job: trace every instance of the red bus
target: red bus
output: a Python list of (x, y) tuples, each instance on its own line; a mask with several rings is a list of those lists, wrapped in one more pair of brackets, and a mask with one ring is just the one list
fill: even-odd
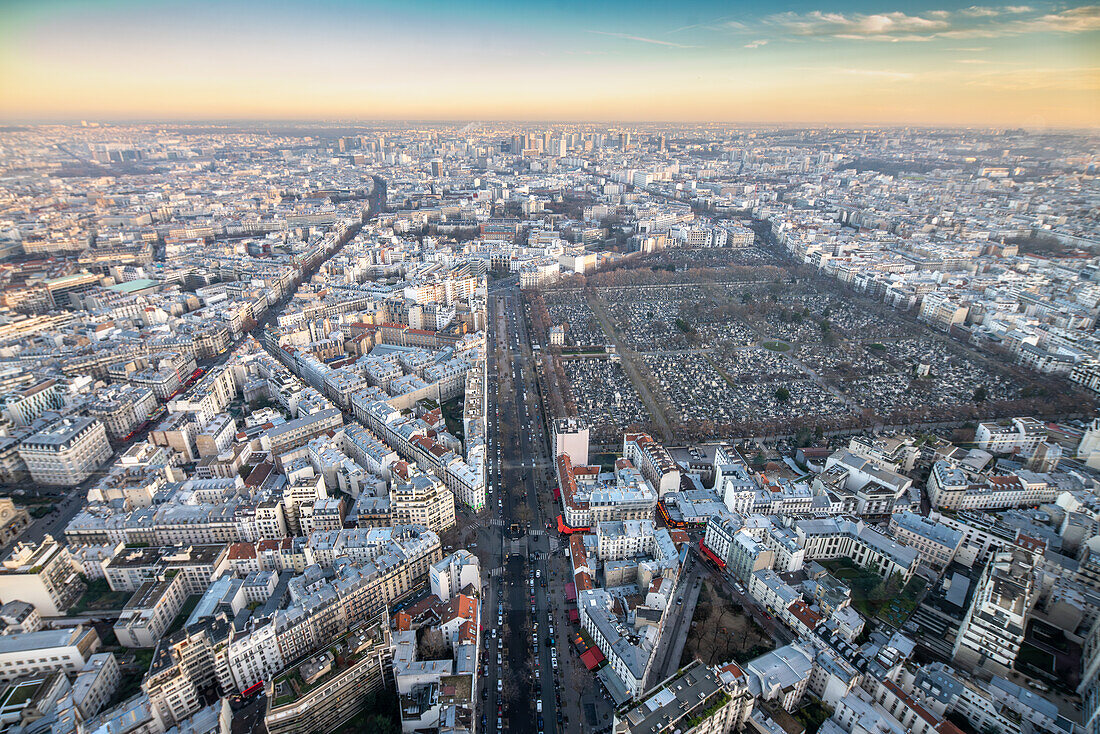
[(264, 681), (260, 681), (244, 690), (241, 694), (241, 698), (244, 699), (252, 697), (262, 691), (264, 686)]

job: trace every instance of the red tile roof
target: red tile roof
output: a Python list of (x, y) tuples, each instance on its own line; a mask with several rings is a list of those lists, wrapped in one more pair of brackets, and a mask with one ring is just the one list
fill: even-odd
[(256, 548), (252, 543), (240, 542), (230, 544), (228, 551), (228, 560), (241, 560), (254, 559), (257, 557)]

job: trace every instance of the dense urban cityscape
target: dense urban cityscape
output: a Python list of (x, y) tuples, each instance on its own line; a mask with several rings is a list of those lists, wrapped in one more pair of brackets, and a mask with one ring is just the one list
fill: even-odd
[(8, 124), (0, 137), (0, 732), (35, 734), (287, 734), (291, 732), (722, 734), (1093, 734), (1100, 731), (1100, 147), (1096, 133), (1011, 129), (542, 123), (128, 123), (87, 121), (71, 124)]

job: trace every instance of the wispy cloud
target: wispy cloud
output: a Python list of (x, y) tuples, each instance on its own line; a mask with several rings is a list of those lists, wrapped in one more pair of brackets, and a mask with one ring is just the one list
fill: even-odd
[(891, 81), (901, 81), (914, 79), (916, 74), (909, 72), (903, 72), (887, 70), (867, 69), (842, 68), (834, 71), (842, 74), (865, 77), (879, 78)]
[(672, 34), (678, 33), (689, 30), (706, 30), (717, 31), (729, 29), (732, 26), (738, 26), (742, 29), (748, 29), (743, 24), (730, 20), (736, 16), (728, 15), (701, 22), (693, 23), (678, 27), (667, 33)]
[(1100, 5), (1089, 5), (1043, 13), (1025, 5), (996, 7), (974, 5), (958, 10), (933, 10), (911, 15), (901, 11), (894, 11), (870, 14), (815, 11), (805, 13), (787, 12), (770, 15), (763, 19), (764, 25), (795, 37), (894, 42), (917, 42), (944, 39), (992, 38), (1033, 33), (1080, 33), (1100, 30)]
[(586, 33), (616, 38), (654, 45), (684, 49), (693, 48), (697, 48), (697, 46), (690, 45), (633, 35), (621, 33), (593, 30), (587, 30)]
[(1100, 5), (1093, 5), (1067, 9), (1053, 13), (1048, 13), (1032, 19), (1022, 19), (1011, 24), (1012, 29), (1016, 32), (1047, 32), (1076, 33), (1100, 30)]
[(854, 76), (872, 79), (878, 79), (886, 81), (904, 81), (916, 79), (918, 75), (917, 73), (892, 70), (837, 67), (812, 67), (806, 66), (796, 70), (813, 74), (819, 74), (849, 76)]
[(1001, 14), (1002, 11), (994, 8), (983, 6), (971, 6), (958, 11), (961, 15), (969, 17), (995, 17)]
[(993, 88), (1012, 91), (1055, 90), (1076, 92), (1085, 91), (1091, 92), (1100, 91), (1100, 67), (1088, 67), (1075, 69), (1055, 68), (1040, 68), (997, 71), (992, 70), (969, 76), (964, 83), (968, 86)]
[(989, 61), (981, 59), (974, 59), (971, 58), (967, 59), (960, 59), (956, 60), (956, 63), (972, 65), (982, 65), (990, 63)]
[(768, 40), (760, 39), (762, 40), (755, 40), (744, 45), (745, 48), (749, 49), (753, 49), (758, 48), (767, 44)]
[(788, 12), (772, 15), (765, 21), (795, 36), (812, 37), (830, 37), (846, 39), (883, 40), (914, 40), (950, 29), (950, 24), (946, 19), (908, 15), (899, 11), (874, 14), (860, 14), (826, 13), (819, 10), (803, 14)]

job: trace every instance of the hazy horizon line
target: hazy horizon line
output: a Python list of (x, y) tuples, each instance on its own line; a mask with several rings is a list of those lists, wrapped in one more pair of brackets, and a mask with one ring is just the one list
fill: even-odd
[(159, 124), (192, 125), (266, 124), (331, 125), (429, 124), (438, 125), (559, 125), (666, 126), (670, 127), (703, 126), (795, 128), (804, 126), (819, 127), (890, 129), (938, 129), (961, 130), (1016, 129), (1028, 131), (1067, 131), (1100, 132), (1100, 122), (1090, 127), (1047, 125), (1041, 127), (1025, 124), (993, 123), (944, 123), (863, 122), (816, 120), (699, 120), (539, 118), (503, 118), (489, 119), (438, 117), (410, 118), (395, 117), (359, 118), (231, 117), (101, 117), (85, 116), (48, 118), (8, 117), (0, 116), (0, 127), (63, 125), (81, 126), (94, 125), (152, 125)]

